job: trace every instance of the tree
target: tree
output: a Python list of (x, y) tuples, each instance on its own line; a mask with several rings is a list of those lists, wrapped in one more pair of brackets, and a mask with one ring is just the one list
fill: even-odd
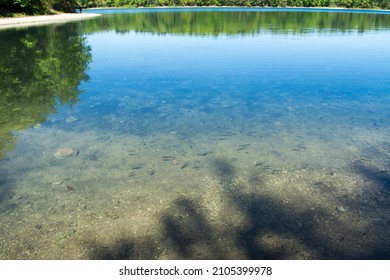
[[(87, 81), (86, 71), (91, 58), (90, 47), (86, 45), (85, 38), (77, 33), (77, 25), (73, 28), (64, 28), (60, 26), (51, 25), (35, 29), (24, 29), (17, 32), (13, 30), (6, 30), (0, 33), (0, 149), (0, 158), (16, 144), (16, 137), (11, 132), (28, 128), (45, 121), (48, 115), (55, 112), (57, 104), (75, 104), (81, 92), (78, 87), (81, 81)], [(9, 32), (13, 32), (11, 37)]]

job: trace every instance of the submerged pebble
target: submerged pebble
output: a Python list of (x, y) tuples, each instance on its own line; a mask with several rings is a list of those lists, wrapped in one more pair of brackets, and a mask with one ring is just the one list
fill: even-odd
[(53, 184), (51, 185), (60, 185), (64, 182), (62, 181), (55, 181), (51, 183)]
[(70, 157), (74, 157), (78, 155), (80, 151), (72, 147), (64, 147), (62, 148), (58, 148), (54, 154), (54, 157), (61, 159), (61, 158)]
[(345, 212), (347, 210), (345, 208), (341, 206), (337, 206), (336, 209), (341, 212)]
[(70, 116), (66, 118), (65, 121), (65, 122), (70, 123), (78, 120), (78, 119), (72, 116)]
[(40, 230), (41, 229), (43, 228), (43, 224), (35, 224), (35, 228)]

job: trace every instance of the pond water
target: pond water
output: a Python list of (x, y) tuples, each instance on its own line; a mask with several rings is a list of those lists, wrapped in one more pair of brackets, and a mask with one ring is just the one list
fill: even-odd
[(100, 17), (80, 22), (14, 29), (0, 30), (0, 249), (0, 259), (390, 259), (390, 13), (383, 11), (359, 11), (315, 9), (188, 9), (175, 9), (120, 9), (86, 11), (101, 13)]

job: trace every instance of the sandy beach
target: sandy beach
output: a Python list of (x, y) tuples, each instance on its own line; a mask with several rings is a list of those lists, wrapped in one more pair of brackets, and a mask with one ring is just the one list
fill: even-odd
[(83, 13), (75, 13), (73, 14), (67, 13), (65, 14), (50, 15), (34, 16), (23, 17), (9, 18), (0, 18), (0, 29), (17, 27), (24, 26), (38, 25), (51, 23), (56, 22), (64, 22), (69, 21), (82, 20), (90, 18), (99, 16), (99, 14)]

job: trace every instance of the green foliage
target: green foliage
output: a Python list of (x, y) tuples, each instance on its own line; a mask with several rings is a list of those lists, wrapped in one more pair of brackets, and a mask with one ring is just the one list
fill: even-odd
[(383, 9), (390, 9), (390, 0), (382, 0), (379, 4), (378, 6)]
[(18, 12), (23, 12), (27, 14), (41, 14), (48, 13), (52, 9), (65, 12), (74, 12), (79, 5), (90, 8), (97, 7), (119, 7), (123, 6), (140, 7), (163, 6), (240, 6), (253, 7), (258, 6), (271, 7), (283, 7), (287, 6), (304, 7), (334, 7), (359, 8), (375, 8), (390, 9), (390, 0), (0, 0), (0, 14), (6, 14), (7, 11)]
[(50, 13), (53, 9), (58, 11), (67, 12), (75, 12), (75, 11), (79, 4), (83, 4), (81, 0), (80, 3), (76, 0), (0, 0), (0, 15), (9, 15), (9, 13), (23, 13), (28, 15), (45, 14)]
[(48, 115), (55, 112), (57, 103), (66, 104), (74, 104), (78, 101), (78, 97), (81, 92), (78, 88), (81, 81), (86, 81), (88, 77), (85, 72), (91, 60), (90, 48), (86, 44), (85, 38), (79, 35), (76, 29), (63, 28), (54, 25), (35, 29), (24, 29), (19, 31), (16, 37), (13, 30), (4, 30), (0, 32), (0, 154), (0, 158), (15, 145), (16, 139), (11, 132), (31, 127), (38, 123), (43, 123)]
[(133, 13), (130, 18), (127, 14), (115, 14), (105, 17), (89, 20), (85, 22), (86, 33), (89, 33), (113, 30), (120, 33), (124, 33), (133, 31), (140, 32), (146, 32), (158, 34), (175, 34), (206, 35), (217, 36), (222, 34), (239, 35), (244, 35), (260, 33), (274, 33), (299, 34), (315, 32), (320, 33), (324, 31), (341, 32), (351, 32), (351, 30), (362, 32), (369, 30), (380, 28), (390, 28), (390, 17), (386, 14), (350, 13), (296, 12), (279, 12), (270, 11), (266, 13), (245, 11), (230, 13), (231, 12), (224, 13), (200, 10), (190, 12), (184, 11), (179, 13), (166, 11), (162, 12), (157, 11), (152, 13), (146, 12)]
[(390, 8), (390, 0), (89, 0), (85, 2), (85, 6), (89, 7), (120, 6), (146, 7), (155, 6), (230, 6), (263, 7), (283, 7), (287, 6), (304, 7), (331, 7), (362, 8), (370, 8), (379, 7), (385, 9)]

